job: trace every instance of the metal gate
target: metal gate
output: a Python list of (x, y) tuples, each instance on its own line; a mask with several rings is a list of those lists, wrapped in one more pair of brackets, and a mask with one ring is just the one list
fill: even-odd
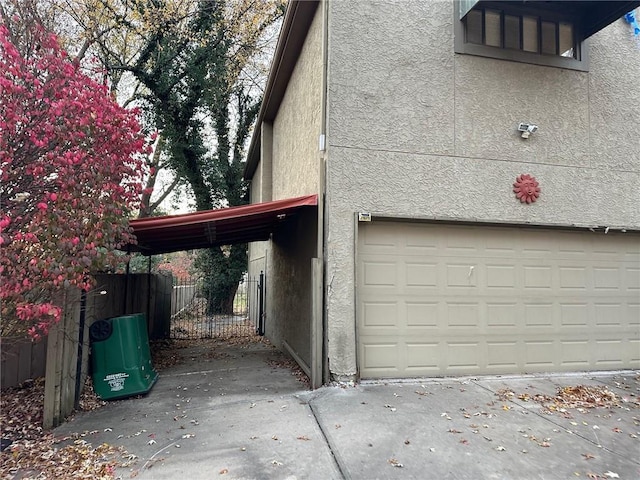
[(207, 313), (208, 300), (203, 293), (202, 284), (202, 277), (197, 276), (181, 279), (174, 278), (172, 297), (171, 324), (170, 333), (171, 338), (179, 339), (224, 338), (264, 335), (264, 275), (262, 271), (258, 277), (245, 276), (240, 283), (233, 302), (233, 310), (231, 314), (224, 315)]

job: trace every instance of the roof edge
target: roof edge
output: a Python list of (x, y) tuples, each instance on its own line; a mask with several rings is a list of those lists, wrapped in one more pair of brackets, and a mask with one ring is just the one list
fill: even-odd
[(257, 119), (247, 155), (247, 159), (243, 175), (244, 180), (251, 180), (260, 160), (261, 125), (263, 121), (274, 120), (284, 95), (288, 84), (304, 44), (309, 29), (320, 1), (316, 0), (290, 0), (282, 25), (268, 77), (264, 95)]

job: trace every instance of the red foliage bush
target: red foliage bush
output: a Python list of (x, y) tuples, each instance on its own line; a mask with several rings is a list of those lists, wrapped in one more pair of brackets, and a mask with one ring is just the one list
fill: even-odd
[(15, 41), (7, 25), (0, 25), (0, 171), (2, 187), (0, 211), (0, 300), (2, 304), (2, 335), (27, 331), (34, 338), (47, 332), (49, 326), (60, 318), (61, 309), (53, 300), (57, 291), (73, 286), (88, 289), (91, 283), (88, 273), (115, 267), (118, 261), (115, 248), (134, 240), (128, 224), (130, 213), (139, 206), (145, 164), (143, 155), (148, 149), (135, 112), (124, 109), (112, 100), (106, 88), (82, 73), (61, 49), (55, 37), (36, 25), (29, 26), (30, 48)]

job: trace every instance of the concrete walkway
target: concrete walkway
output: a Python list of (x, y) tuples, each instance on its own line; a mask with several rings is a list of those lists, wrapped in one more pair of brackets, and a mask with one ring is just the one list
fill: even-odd
[[(637, 371), (582, 375), (427, 379), (410, 382), (362, 383), (356, 386), (328, 386), (311, 392), (281, 363), (283, 356), (272, 348), (258, 343), (242, 346), (220, 346), (212, 350), (192, 349), (186, 362), (163, 371), (152, 391), (144, 397), (112, 402), (97, 411), (82, 413), (56, 430), (58, 436), (92, 431), (83, 438), (95, 445), (103, 442), (122, 446), (137, 458), (132, 465), (117, 471), (121, 478), (166, 479), (415, 479), (640, 479), (640, 376)], [(593, 408), (572, 408), (548, 411), (532, 399), (537, 395), (555, 396), (558, 388), (577, 385), (607, 387), (621, 399), (620, 406)]]

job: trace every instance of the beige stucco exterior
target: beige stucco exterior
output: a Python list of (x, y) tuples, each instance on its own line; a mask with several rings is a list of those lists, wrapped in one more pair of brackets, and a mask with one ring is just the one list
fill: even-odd
[[(453, 1), (412, 2), (368, 1), (329, 2), (328, 122), (327, 143), (328, 172), (327, 183), (327, 314), (329, 357), (333, 376), (348, 377), (357, 374), (355, 316), (355, 212), (364, 211), (390, 217), (549, 225), (606, 226), (630, 229), (640, 229), (640, 146), (638, 131), (640, 109), (634, 107), (640, 97), (640, 55), (626, 23), (617, 21), (590, 39), (590, 72), (583, 72), (454, 54)], [(539, 202), (525, 206), (515, 199), (511, 189), (517, 174), (534, 174), (543, 189)], [(520, 121), (537, 123), (539, 131), (524, 141), (515, 129)]]
[[(252, 200), (260, 199), (269, 180), (273, 200), (326, 191), (325, 205), (319, 204), (325, 249), (304, 251), (301, 241), (317, 244), (311, 219), (297, 226), (297, 242), (251, 246), (251, 257), (258, 266), (260, 252), (266, 253), (268, 285), (284, 287), (267, 293), (268, 316), (274, 318), (293, 308), (288, 299), (309, 289), (305, 264), (309, 256), (324, 255), (326, 357), (333, 379), (354, 379), (358, 373), (356, 315), (357, 212), (391, 218), (584, 228), (597, 226), (640, 231), (640, 108), (640, 53), (627, 24), (618, 20), (589, 40), (590, 68), (585, 72), (454, 53), (454, 1), (359, 0), (320, 2), (275, 118), (263, 124), (262, 145), (273, 145), (261, 158), (272, 165), (258, 165), (252, 179)], [(539, 201), (530, 205), (519, 203), (511, 190), (516, 177), (525, 172), (537, 177), (542, 190)], [(274, 334), (284, 340), (288, 335), (302, 345), (304, 336), (287, 318)], [(540, 129), (526, 141), (517, 132), (518, 122), (534, 122)], [(326, 152), (319, 152), (319, 137), (326, 123)], [(302, 274), (300, 288), (290, 292), (287, 282)], [(326, 105), (323, 93), (323, 53), (326, 57)], [(307, 307), (307, 296), (296, 305)], [(326, 181), (321, 173), (326, 161)]]
[[(277, 114), (273, 122), (263, 123), (261, 131), (261, 159), (252, 178), (251, 189), (252, 202), (276, 200), (318, 193), (320, 189), (321, 157), (317, 147), (321, 127), (322, 69), (322, 18), (318, 15), (312, 23), (298, 61), (295, 67)], [(311, 317), (311, 259), (317, 256), (317, 217), (315, 212), (296, 216), (269, 242), (256, 242), (249, 246), (249, 265), (250, 275), (257, 275), (264, 269), (266, 276), (265, 324), (267, 337), (276, 345), (291, 351), (308, 366), (311, 362), (310, 339)]]
[(321, 118), (322, 48), (322, 15), (317, 15), (311, 25), (303, 48), (277, 115), (273, 123), (273, 200), (317, 193), (319, 189), (319, 159), (318, 140), (320, 133)]

